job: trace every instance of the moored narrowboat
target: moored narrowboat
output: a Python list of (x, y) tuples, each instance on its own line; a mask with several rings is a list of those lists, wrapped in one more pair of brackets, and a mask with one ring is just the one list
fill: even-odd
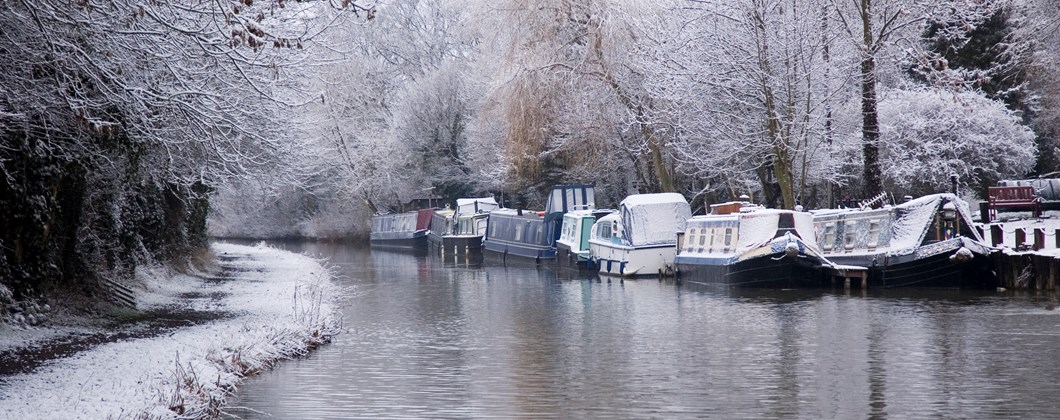
[(834, 263), (868, 267), (868, 287), (993, 288), (999, 286), (996, 276), (991, 270), (989, 258), (991, 250), (974, 227), (967, 203), (951, 193), (929, 195), (903, 203), (878, 209), (848, 209), (815, 211), (813, 219), (818, 242), (825, 257)]
[(678, 241), (678, 253), (675, 259), (678, 277), (683, 281), (731, 287), (778, 288), (815, 288), (829, 285), (836, 267), (823, 256), (816, 243), (812, 214), (799, 211), (766, 209), (746, 202), (731, 202), (711, 206), (711, 214), (691, 217)]
[(504, 208), (491, 211), (489, 215), (487, 231), (482, 247), (486, 258), (495, 258), (507, 263), (513, 259), (537, 263), (556, 258), (556, 242), (560, 236), (560, 229), (564, 214), (576, 208), (584, 208), (593, 207), (595, 202), (593, 185), (582, 184), (564, 184), (554, 186), (549, 195), (545, 211), (531, 211), (519, 209), (508, 209)]
[(380, 247), (410, 249), (418, 249), (427, 247), (427, 237), (434, 209), (421, 209), (421, 210), (399, 213), (378, 214), (372, 216), (372, 230), (370, 236), (370, 244), (374, 247)]
[(468, 198), (458, 199), (456, 209), (444, 209), (435, 211), (433, 215), (428, 236), (428, 242), (435, 248), (445, 254), (456, 254), (477, 253), (481, 251), (481, 244), (486, 231), (489, 212), (500, 207), (492, 197), (485, 198)]

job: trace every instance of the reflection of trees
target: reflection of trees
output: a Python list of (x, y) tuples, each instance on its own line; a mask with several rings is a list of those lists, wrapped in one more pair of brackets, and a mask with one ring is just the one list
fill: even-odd
[(774, 309), (774, 314), (777, 324), (777, 329), (776, 333), (779, 340), (779, 356), (775, 364), (778, 393), (770, 396), (772, 401), (772, 414), (779, 417), (788, 416), (799, 413), (800, 392), (802, 388), (799, 371), (803, 361), (801, 346), (806, 341), (802, 329), (802, 317), (807, 316), (798, 307), (791, 305), (777, 305)]
[(886, 354), (884, 340), (884, 330), (877, 321), (869, 325), (868, 338), (868, 350), (867, 354), (869, 395), (869, 417), (874, 419), (879, 418), (886, 418), (887, 414), (886, 409), (887, 405), (886, 398), (886, 363), (884, 359)]

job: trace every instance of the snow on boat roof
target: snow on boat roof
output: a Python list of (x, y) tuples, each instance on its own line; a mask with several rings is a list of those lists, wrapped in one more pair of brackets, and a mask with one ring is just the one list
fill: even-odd
[(460, 215), (467, 215), (477, 213), (475, 212), (484, 213), (496, 209), (500, 207), (493, 197), (484, 197), (482, 198), (461, 198), (456, 200), (457, 208), (457, 213)]
[(633, 194), (621, 202), (621, 213), (623, 229), (623, 238), (631, 245), (635, 246), (676, 243), (676, 232), (683, 231), (688, 220), (691, 216), (690, 206), (683, 196), (677, 193)]
[(494, 215), (508, 216), (531, 218), (541, 218), (545, 215), (543, 211), (535, 210), (528, 210), (524, 209), (520, 211), (523, 211), (521, 217), (518, 209), (503, 208), (499, 208), (493, 210), (488, 213)]
[[(961, 220), (969, 226), (973, 225), (968, 204), (952, 193), (937, 193), (923, 196), (913, 200), (890, 207), (866, 210), (851, 209), (823, 210), (813, 212), (815, 218), (825, 221), (834, 220), (845, 215), (863, 215), (874, 214), (881, 215), (889, 213), (892, 221), (890, 228), (891, 238), (888, 246), (890, 255), (903, 255), (914, 251), (923, 241), (932, 221), (941, 207), (947, 203), (952, 203), (957, 211)], [(974, 240), (982, 242), (977, 232), (971, 230)]]
[(688, 204), (684, 197), (684, 196), (678, 193), (656, 193), (652, 194), (637, 194), (626, 197), (621, 203), (622, 206), (631, 207), (640, 205), (669, 203), (681, 203)]

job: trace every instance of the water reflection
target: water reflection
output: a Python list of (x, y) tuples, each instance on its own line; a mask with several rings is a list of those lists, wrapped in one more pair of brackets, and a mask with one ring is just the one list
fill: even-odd
[(859, 418), (876, 417), (1058, 417), (1060, 410), (1051, 403), (1060, 371), (1052, 351), (1060, 346), (1060, 314), (1043, 309), (1038, 297), (969, 293), (910, 291), (870, 292), (718, 289), (651, 279), (624, 281), (527, 266), (504, 266), (487, 263), (463, 264), (432, 256), (316, 244), (290, 247), (316, 255), (328, 255), (353, 293), (343, 309), (348, 332), (307, 358), (292, 361), (248, 381), (234, 398), (232, 413), (245, 418), (264, 417), (264, 412), (276, 418), (485, 417), (577, 418), (594, 417), (644, 418), (649, 417)]

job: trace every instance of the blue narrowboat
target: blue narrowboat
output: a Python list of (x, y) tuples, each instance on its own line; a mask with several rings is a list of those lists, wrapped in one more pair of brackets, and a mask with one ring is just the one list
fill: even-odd
[(556, 259), (556, 243), (559, 238), (564, 214), (576, 208), (589, 208), (595, 205), (594, 186), (585, 184), (563, 184), (554, 186), (549, 195), (545, 211), (534, 211), (504, 208), (490, 211), (486, 236), (483, 242), (484, 255), (490, 258), (499, 258), (506, 263), (513, 258), (535, 262)]

